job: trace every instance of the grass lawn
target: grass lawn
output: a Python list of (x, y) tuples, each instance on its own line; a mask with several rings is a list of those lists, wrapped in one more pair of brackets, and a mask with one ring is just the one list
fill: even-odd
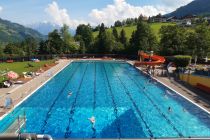
[[(171, 25), (175, 25), (175, 23), (150, 23), (151, 28), (154, 33), (157, 37), (158, 39), (160, 38), (159, 33), (159, 31), (162, 26)], [(130, 39), (133, 32), (134, 31), (136, 30), (136, 26), (126, 26), (124, 27), (118, 27), (116, 28), (118, 32), (119, 35), (121, 33), (119, 32), (123, 29), (121, 28), (125, 28), (124, 29), (126, 33), (127, 38)], [(98, 32), (94, 32), (93, 35), (95, 37), (97, 36), (99, 32), (97, 31)], [(108, 32), (112, 32), (112, 29), (110, 28), (106, 30), (110, 31)]]
[[(54, 60), (46, 60), (48, 61), (43, 61), (37, 62), (39, 63), (29, 61), (27, 62), (22, 62), (6, 63), (0, 63), (0, 71), (13, 71), (19, 74), (20, 75), (22, 75), (22, 72), (33, 72), (38, 70), (39, 68), (44, 66), (44, 64), (50, 64), (54, 62)], [(4, 78), (5, 77), (0, 76), (0, 77), (0, 81), (1, 83)], [(29, 64), (33, 65), (33, 67), (28, 67), (28, 63)]]

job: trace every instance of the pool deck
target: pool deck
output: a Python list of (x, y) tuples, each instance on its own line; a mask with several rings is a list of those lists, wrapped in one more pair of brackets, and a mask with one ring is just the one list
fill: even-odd
[(167, 78), (165, 77), (154, 77), (163, 83), (170, 87), (176, 91), (180, 93), (184, 96), (186, 97), (195, 103), (206, 109), (206, 110), (210, 112), (210, 95), (207, 94), (209, 93), (205, 93), (189, 85), (185, 85), (180, 82), (175, 81), (177, 80)]
[(8, 88), (4, 88), (0, 89), (0, 120), (8, 113), (13, 110), (13, 107), (9, 109), (5, 109), (4, 106), (5, 100), (8, 96), (9, 97), (11, 98), (13, 102), (13, 106), (15, 107), (23, 101), (32, 94), (36, 90), (46, 82), (51, 79), (51, 78), (65, 67), (72, 61), (69, 60), (59, 60), (59, 63), (50, 69), (42, 73), (41, 75), (37, 76), (31, 80), (26, 83), (22, 85), (15, 85), (14, 87)]
[[(208, 93), (203, 92), (191, 86), (180, 81), (177, 81), (172, 78), (170, 79), (167, 77), (154, 76), (153, 78), (154, 78), (179, 93), (194, 103), (195, 103), (209, 112), (210, 112), (210, 95), (208, 95)], [(134, 63), (133, 61), (129, 61), (127, 62), (133, 65)], [(138, 68), (139, 70), (143, 71), (145, 70), (139, 67)], [(159, 74), (161, 72), (157, 70)]]

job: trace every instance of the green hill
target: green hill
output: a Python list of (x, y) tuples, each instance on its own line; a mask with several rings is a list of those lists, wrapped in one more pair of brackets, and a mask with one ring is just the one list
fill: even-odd
[(44, 36), (38, 32), (30, 28), (27, 28), (19, 24), (10, 22), (11, 21), (4, 20), (0, 18), (0, 44), (4, 44), (10, 42), (18, 42), (22, 41), (26, 38), (28, 37), (32, 37), (39, 40), (44, 38)]
[[(168, 25), (175, 25), (175, 23), (150, 23), (151, 28), (155, 35), (159, 38), (159, 31), (161, 27), (165, 25), (165, 26)], [(122, 29), (123, 28), (125, 30), (127, 38), (130, 39), (132, 34), (132, 32), (136, 30), (136, 26), (127, 26), (123, 27), (117, 27), (118, 35)], [(95, 37), (97, 36), (99, 32), (97, 31), (98, 32), (94, 32), (93, 35)], [(107, 31), (112, 32), (112, 28), (108, 28), (110, 29), (107, 29)]]

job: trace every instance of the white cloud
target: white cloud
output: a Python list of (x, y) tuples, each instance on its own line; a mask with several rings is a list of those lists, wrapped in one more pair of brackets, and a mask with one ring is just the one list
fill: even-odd
[(137, 17), (141, 14), (145, 16), (151, 16), (156, 15), (159, 13), (164, 14), (166, 13), (168, 9), (161, 6), (154, 6), (150, 5), (146, 6), (134, 6), (126, 2), (126, 0), (114, 0), (114, 3), (110, 5), (108, 5), (104, 8), (99, 10), (100, 9), (94, 9), (90, 12), (89, 16), (91, 19), (93, 23), (98, 24), (102, 22), (103, 22), (107, 25), (109, 25), (113, 24), (116, 20), (120, 20), (128, 18), (133, 18)]
[(128, 18), (133, 18), (137, 17), (141, 14), (148, 17), (149, 16), (153, 16), (159, 14), (159, 13), (164, 14), (169, 13), (181, 6), (185, 5), (192, 1), (193, 0), (159, 0), (161, 1), (159, 5), (155, 5), (135, 6), (130, 4), (124, 0), (113, 0), (113, 4), (110, 4), (101, 9), (92, 9), (88, 15), (89, 19), (85, 21), (83, 20), (72, 19), (69, 14), (67, 10), (64, 8), (63, 9), (59, 7), (57, 3), (54, 1), (48, 5), (48, 7), (44, 10), (50, 15), (51, 19), (51, 23), (61, 26), (66, 23), (70, 28), (75, 28), (80, 24), (85, 24), (89, 23), (92, 25), (97, 25), (103, 22), (107, 25), (111, 25), (117, 20), (122, 20)]
[(45, 8), (46, 13), (48, 13), (52, 19), (52, 21), (51, 22), (60, 26), (64, 25), (62, 24), (66, 24), (71, 28), (76, 28), (77, 26), (78, 25), (82, 23), (85, 23), (85, 21), (81, 21), (73, 19), (71, 19), (66, 9), (60, 9), (58, 5), (54, 0), (51, 4), (50, 3), (46, 9)]

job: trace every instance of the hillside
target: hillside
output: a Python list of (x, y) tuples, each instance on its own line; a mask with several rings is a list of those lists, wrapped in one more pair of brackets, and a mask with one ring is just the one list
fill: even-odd
[(37, 31), (34, 30), (30, 28), (27, 28), (21, 25), (16, 23), (12, 23), (12, 22), (6, 20), (0, 19), (0, 44), (4, 44), (10, 42), (18, 42), (23, 40), (28, 37), (32, 37), (39, 40), (44, 38), (44, 36)]
[(175, 11), (171, 13), (166, 15), (168, 17), (173, 16), (180, 17), (178, 18), (188, 15), (210, 15), (210, 0), (195, 0), (193, 1), (187, 5), (185, 6), (183, 6), (179, 8)]
[[(173, 23), (151, 23), (150, 25), (153, 32), (157, 37), (158, 39), (159, 37), (159, 31), (161, 27), (165, 25), (165, 26), (168, 25), (176, 25)], [(136, 30), (136, 26), (127, 26), (123, 27), (117, 27), (118, 35), (122, 29), (123, 28), (125, 30), (127, 38), (130, 39), (132, 34), (132, 32)], [(97, 31), (98, 32), (94, 32), (93, 35), (95, 37), (97, 36), (99, 32)], [(108, 29), (107, 30), (107, 31), (112, 32), (112, 29), (110, 28)]]

